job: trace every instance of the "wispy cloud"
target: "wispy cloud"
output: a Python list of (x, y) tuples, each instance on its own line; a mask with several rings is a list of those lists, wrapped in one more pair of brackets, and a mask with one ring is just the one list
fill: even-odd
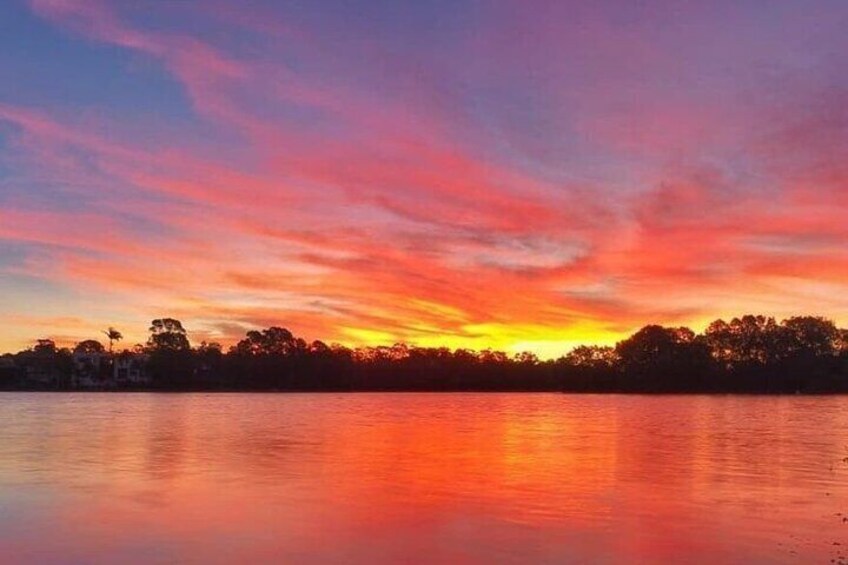
[(610, 342), (644, 322), (699, 324), (712, 317), (758, 309), (774, 315), (814, 311), (848, 321), (844, 291), (848, 267), (846, 94), (848, 87), (837, 52), (846, 47), (839, 25), (848, 15), (842, 5), (783, 6), (765, 19), (730, 3), (682, 7), (674, 13), (654, 7), (573, 6), (541, 2), (534, 11), (510, 4), (474, 8), (461, 4), (428, 27), (428, 12), (406, 19), (371, 6), (361, 15), (345, 13), (344, 6), (294, 9), (271, 5), (235, 11), (228, 3), (186, 2), (147, 12), (134, 3), (75, 0), (31, 0), (29, 7), (44, 27), (113, 59), (120, 73), (133, 74), (135, 64), (151, 66), (178, 87), (186, 120), (175, 125), (155, 112), (120, 115), (100, 111), (96, 100), (82, 110), (57, 95), (53, 104), (30, 104), (24, 80), (17, 96), (0, 98), (0, 239), (28, 260), (0, 264), (6, 293), (23, 293), (20, 277), (41, 278), (77, 297), (47, 316), (11, 302), (0, 304), (18, 323), (0, 335), (0, 348), (19, 348), (57, 319), (57, 336), (88, 338), (102, 325), (123, 322), (130, 341), (141, 341), (148, 316), (178, 314), (199, 338), (231, 342), (248, 327), (281, 324), (309, 337), (353, 343), (403, 340), (472, 347), (534, 348), (549, 355), (578, 341)]

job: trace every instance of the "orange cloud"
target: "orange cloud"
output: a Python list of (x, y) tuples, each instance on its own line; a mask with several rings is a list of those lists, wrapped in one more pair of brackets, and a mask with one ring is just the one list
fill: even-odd
[[(31, 7), (45, 20), (93, 43), (142, 58), (179, 86), (189, 119), (174, 125), (155, 115), (117, 116), (91, 109), (0, 101), (4, 165), (14, 172), (0, 201), (0, 238), (12, 251), (0, 270), (9, 279), (3, 313), (19, 313), (14, 302), (61, 291), (69, 298), (0, 335), (0, 349), (20, 347), (46, 327), (36, 320), (92, 318), (92, 330), (69, 323), (56, 330), (80, 339), (119, 321), (129, 340), (143, 341), (147, 319), (164, 313), (179, 315), (197, 338), (234, 342), (249, 327), (283, 324), (306, 337), (351, 343), (408, 342), (534, 350), (553, 356), (580, 341), (610, 343), (644, 323), (703, 324), (712, 317), (755, 310), (779, 316), (800, 312), (821, 313), (848, 322), (848, 304), (843, 299), (847, 265), (844, 91), (785, 72), (789, 88), (764, 101), (734, 82), (746, 70), (747, 55), (724, 76), (692, 75), (666, 47), (667, 38), (588, 16), (573, 34), (561, 34), (560, 19), (509, 11), (510, 19), (482, 23), (478, 37), (450, 45), (465, 67), (424, 52), (413, 58), (376, 38), (324, 33), (278, 18), (216, 7), (210, 13), (188, 3), (159, 26), (139, 17), (132, 5), (64, 0), (32, 0)], [(198, 18), (190, 28), (177, 24), (184, 17)], [(532, 31), (537, 43), (517, 41)], [(257, 44), (238, 40), (246, 30)], [(34, 290), (34, 281), (53, 290)], [(553, 5), (539, 12), (559, 14)]]

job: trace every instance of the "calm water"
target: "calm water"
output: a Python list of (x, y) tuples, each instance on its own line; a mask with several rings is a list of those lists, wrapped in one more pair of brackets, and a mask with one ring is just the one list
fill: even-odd
[(669, 397), (496, 394), (232, 394), (43, 394), (0, 393), (0, 560), (4, 562), (249, 562), (253, 561), (377, 563), (652, 562), (828, 562), (846, 557), (848, 494), (848, 397)]

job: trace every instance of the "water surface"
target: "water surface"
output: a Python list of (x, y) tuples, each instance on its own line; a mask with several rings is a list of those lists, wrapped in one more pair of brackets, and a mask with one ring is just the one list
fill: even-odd
[(825, 563), (843, 558), (848, 535), (848, 397), (618, 396), (539, 394), (143, 394), (5, 393), (0, 394), (0, 554), (3, 562), (285, 562), (404, 563), (732, 562)]

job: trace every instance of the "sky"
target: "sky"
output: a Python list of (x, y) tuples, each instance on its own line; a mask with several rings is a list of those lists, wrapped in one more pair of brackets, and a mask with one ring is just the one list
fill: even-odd
[(392, 344), (526, 350), (555, 357), (579, 343), (611, 344), (649, 322), (702, 328), (713, 319), (751, 313), (772, 315), (817, 314), (848, 324), (848, 1), (664, 1), (239, 1), (6, 0), (0, 6), (0, 351), (16, 351), (45, 336), (65, 345), (97, 336), (110, 325), (124, 332), (126, 346), (145, 341), (150, 319), (166, 316), (182, 319), (191, 340), (232, 344), (249, 330), (279, 324), (306, 338), (353, 345)]

